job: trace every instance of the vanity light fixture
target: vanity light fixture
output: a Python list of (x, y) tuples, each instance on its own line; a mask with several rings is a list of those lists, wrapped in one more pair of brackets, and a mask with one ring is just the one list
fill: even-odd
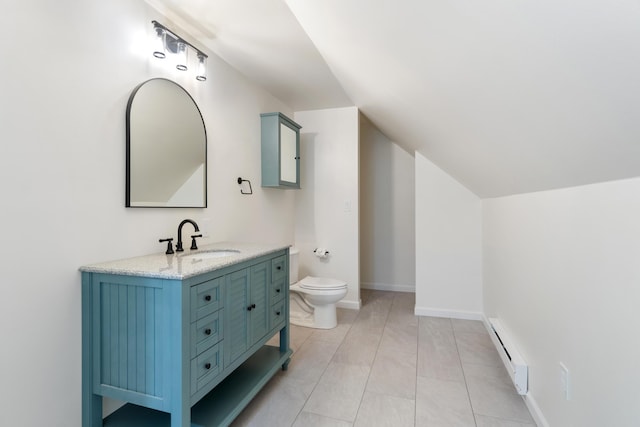
[(160, 59), (166, 58), (167, 54), (172, 54), (176, 55), (176, 68), (181, 71), (186, 71), (188, 68), (188, 52), (189, 48), (193, 49), (197, 54), (197, 70), (196, 79), (199, 81), (206, 81), (206, 59), (209, 57), (203, 52), (190, 43), (179, 36), (174, 32), (158, 22), (154, 20), (152, 22), (154, 26), (153, 56)]

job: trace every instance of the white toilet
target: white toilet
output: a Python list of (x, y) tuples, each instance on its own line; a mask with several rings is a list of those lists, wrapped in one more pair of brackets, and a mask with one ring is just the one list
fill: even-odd
[(331, 329), (337, 326), (336, 303), (347, 295), (347, 283), (336, 279), (307, 276), (298, 282), (298, 261), (299, 251), (291, 246), (290, 251), (290, 316), (290, 323), (295, 325), (321, 329)]

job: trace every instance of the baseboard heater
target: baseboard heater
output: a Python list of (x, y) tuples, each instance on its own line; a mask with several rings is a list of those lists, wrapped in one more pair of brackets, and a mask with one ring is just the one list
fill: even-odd
[(528, 390), (528, 367), (523, 359), (515, 347), (512, 341), (504, 329), (499, 319), (495, 318), (488, 318), (493, 334), (490, 334), (492, 340), (497, 349), (500, 356), (514, 384), (518, 394), (525, 395)]

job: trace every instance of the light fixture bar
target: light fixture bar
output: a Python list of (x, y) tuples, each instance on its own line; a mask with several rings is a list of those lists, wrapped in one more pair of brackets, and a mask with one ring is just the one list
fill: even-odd
[(206, 54), (189, 42), (176, 34), (176, 33), (167, 27), (154, 20), (150, 21), (152, 22), (156, 28), (161, 28), (168, 34), (178, 42), (182, 42), (190, 47), (198, 53), (198, 55), (204, 56), (205, 58), (209, 58)]

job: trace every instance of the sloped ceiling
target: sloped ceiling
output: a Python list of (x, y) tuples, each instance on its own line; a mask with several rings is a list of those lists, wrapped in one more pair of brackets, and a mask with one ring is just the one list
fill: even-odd
[(161, 0), (166, 12), (190, 25), (200, 42), (296, 110), (316, 109), (355, 105), (389, 138), (410, 152), (419, 151), (479, 196), (492, 197), (640, 176), (640, 3), (636, 1), (572, 0), (480, 0), (376, 0)]

